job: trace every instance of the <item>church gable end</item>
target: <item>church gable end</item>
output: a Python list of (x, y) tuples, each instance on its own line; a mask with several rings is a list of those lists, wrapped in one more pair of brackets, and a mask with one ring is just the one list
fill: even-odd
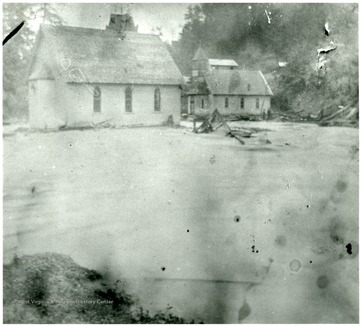
[[(83, 126), (96, 125), (102, 121), (110, 121), (116, 125), (130, 125), (134, 124), (159, 125), (167, 121), (170, 115), (177, 124), (180, 119), (180, 86), (183, 82), (183, 78), (166, 45), (155, 35), (137, 33), (133, 20), (129, 15), (112, 15), (106, 30), (65, 26), (42, 25), (38, 34), (29, 76), (29, 109), (32, 119), (29, 124), (36, 128), (50, 127), (49, 120), (52, 127)], [(46, 84), (36, 81), (45, 78)], [(42, 93), (30, 90), (43, 89)], [(51, 98), (51, 102), (45, 102)]]

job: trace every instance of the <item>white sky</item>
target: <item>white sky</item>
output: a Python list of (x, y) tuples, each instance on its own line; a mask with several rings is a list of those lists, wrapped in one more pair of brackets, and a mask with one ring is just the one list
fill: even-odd
[(120, 6), (124, 7), (124, 12), (129, 10), (140, 33), (152, 33), (152, 29), (156, 27), (160, 27), (162, 31), (164, 40), (168, 41), (177, 40), (185, 22), (184, 16), (190, 3), (172, 3), (168, 4), (154, 3), (112, 4), (86, 3), (62, 3), (57, 5), (62, 17), (65, 21), (66, 25), (82, 27), (86, 27), (104, 29), (109, 22), (110, 13), (120, 13)]
[[(147, 3), (141, 3), (137, 2), (130, 4), (123, 3), (123, 0), (106, 0), (111, 3), (95, 3), (100, 0), (75, 0), (79, 3), (67, 3), (73, 0), (48, 0), (46, 1), (55, 4), (61, 8), (61, 15), (65, 20), (66, 25), (104, 29), (108, 22), (111, 13), (115, 13), (114, 6), (116, 6), (118, 12), (120, 6), (124, 7), (125, 11), (130, 9), (132, 15), (135, 23), (139, 28), (139, 32), (144, 33), (152, 33), (152, 28), (160, 27), (163, 34), (163, 40), (170, 42), (173, 40), (177, 40), (184, 24), (184, 16), (189, 5), (199, 4), (199, 0), (181, 0), (187, 3), (159, 3), (160, 0), (140, 0)], [(268, 2), (268, 0), (229, 0), (213, 0), (210, 2), (225, 3), (229, 3), (246, 2), (250, 3), (259, 2)], [(312, 2), (316, 3), (320, 2), (333, 3), (339, 2), (339, 0), (286, 0), (290, 3)], [(36, 30), (41, 20), (41, 19), (35, 19), (30, 23)], [(7, 2), (32, 2), (35, 0), (4, 0)], [(150, 1), (158, 2), (152, 4)], [(78, 1), (85, 1), (88, 3), (80, 2)]]

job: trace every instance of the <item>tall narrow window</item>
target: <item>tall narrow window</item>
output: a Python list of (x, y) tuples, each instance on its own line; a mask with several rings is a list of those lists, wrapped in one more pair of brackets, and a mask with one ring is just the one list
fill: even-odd
[(125, 91), (125, 111), (128, 112), (132, 112), (132, 88), (129, 86), (128, 86)]
[(244, 99), (242, 96), (240, 100), (240, 105), (241, 109), (244, 109)]
[(259, 98), (256, 98), (256, 108), (258, 109), (260, 107), (259, 104)]
[(156, 86), (154, 93), (154, 111), (160, 111), (161, 103), (161, 98), (160, 89), (157, 87)]
[(227, 96), (225, 99), (225, 108), (228, 108), (229, 104), (229, 99)]
[(190, 96), (190, 114), (195, 114), (195, 103), (194, 96)]
[(248, 91), (252, 90), (251, 89), (251, 85), (249, 83), (248, 85)]
[(204, 98), (202, 98), (201, 101), (201, 108), (204, 108)]
[(100, 87), (96, 86), (93, 91), (93, 111), (96, 112), (101, 112), (101, 91)]

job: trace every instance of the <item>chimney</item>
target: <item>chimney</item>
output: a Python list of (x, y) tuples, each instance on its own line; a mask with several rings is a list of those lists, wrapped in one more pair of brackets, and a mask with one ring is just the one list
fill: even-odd
[(133, 18), (128, 14), (111, 14), (109, 24), (110, 25), (106, 26), (106, 30), (114, 30), (121, 34), (124, 34), (124, 32), (129, 31), (137, 32), (137, 28), (134, 24)]

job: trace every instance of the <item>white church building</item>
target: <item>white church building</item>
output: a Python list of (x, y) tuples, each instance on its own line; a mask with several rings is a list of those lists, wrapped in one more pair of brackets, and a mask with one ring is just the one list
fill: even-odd
[(180, 121), (181, 86), (183, 83), (183, 77), (164, 43), (155, 35), (137, 33), (129, 15), (111, 15), (109, 25), (106, 30), (63, 26), (42, 25), (37, 36), (29, 72), (29, 118), (31, 127), (37, 129), (54, 129), (70, 127), (89, 126), (107, 122), (114, 126), (137, 125), (159, 125), (165, 123), (170, 117), (177, 125)]

